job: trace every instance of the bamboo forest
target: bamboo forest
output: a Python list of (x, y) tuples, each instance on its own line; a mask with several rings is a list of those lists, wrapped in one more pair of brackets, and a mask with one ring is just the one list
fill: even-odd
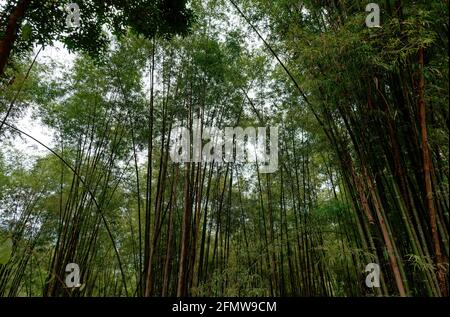
[(0, 0), (0, 297), (448, 297), (449, 259), (449, 0), (121, 0)]

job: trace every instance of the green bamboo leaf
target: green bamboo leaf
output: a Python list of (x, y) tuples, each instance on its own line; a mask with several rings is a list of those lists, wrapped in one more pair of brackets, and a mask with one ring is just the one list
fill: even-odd
[(13, 244), (11, 239), (9, 238), (0, 243), (0, 264), (6, 264), (10, 259), (12, 252), (12, 246)]
[(30, 39), (32, 34), (32, 29), (30, 24), (28, 23), (22, 27), (22, 37), (25, 41)]

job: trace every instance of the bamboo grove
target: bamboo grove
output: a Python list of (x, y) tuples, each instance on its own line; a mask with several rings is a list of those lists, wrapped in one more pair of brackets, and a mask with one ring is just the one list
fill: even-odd
[[(448, 2), (443, 0), (424, 1), (379, 0), (382, 11), (381, 28), (368, 28), (365, 24), (365, 1), (304, 0), (192, 1), (188, 2), (193, 19), (185, 31), (159, 23), (149, 37), (132, 26), (121, 33), (107, 32), (111, 42), (99, 55), (92, 56), (87, 48), (73, 54), (73, 59), (41, 58), (48, 46), (24, 49), (31, 31), (18, 23), (16, 44), (1, 75), (0, 94), (0, 296), (148, 296), (448, 296), (449, 219)], [(192, 132), (197, 119), (203, 127), (279, 127), (278, 170), (274, 173), (261, 173), (259, 164), (200, 162), (175, 163), (169, 154), (174, 126), (185, 126)], [(49, 145), (17, 123), (28, 115), (52, 136)], [(381, 279), (380, 288), (367, 288), (365, 266), (370, 263), (380, 264)], [(69, 288), (64, 284), (67, 263), (79, 264), (81, 287)], [(14, 145), (19, 141), (33, 145), (36, 155)], [(1, 30), (15, 8), (2, 12)], [(31, 1), (17, 1), (17, 8)], [(29, 21), (37, 9), (31, 6)], [(3, 29), (1, 47), (7, 39)]]

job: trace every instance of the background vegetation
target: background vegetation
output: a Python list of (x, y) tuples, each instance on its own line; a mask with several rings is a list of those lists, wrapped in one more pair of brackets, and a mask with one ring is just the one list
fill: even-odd
[[(448, 296), (449, 216), (449, 145), (448, 0), (380, 0), (381, 28), (365, 27), (365, 1), (306, 0), (148, 1), (80, 1), (81, 27), (66, 30), (63, 1), (3, 1), (0, 9), (0, 113), (0, 296), (437, 296)], [(169, 155), (170, 130), (177, 124), (190, 127), (197, 116), (205, 126), (280, 126), (279, 171), (262, 175), (257, 164), (173, 163)], [(52, 135), (52, 144), (44, 144), (16, 126), (18, 121), (29, 112)], [(40, 61), (35, 57), (59, 41), (76, 54), (73, 64), (64, 60)], [(82, 287), (70, 289), (64, 285), (66, 264), (74, 262), (80, 266)], [(373, 262), (381, 266), (381, 287), (370, 289), (365, 285), (366, 265)], [(14, 146), (21, 139), (27, 139), (47, 151), (45, 155), (31, 155)]]

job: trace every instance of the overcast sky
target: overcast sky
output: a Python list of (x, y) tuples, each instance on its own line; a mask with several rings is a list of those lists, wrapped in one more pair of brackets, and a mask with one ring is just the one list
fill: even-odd
[[(25, 116), (19, 120), (16, 124), (17, 127), (51, 148), (54, 146), (52, 138), (53, 131), (48, 127), (44, 125), (37, 118), (31, 118), (32, 110), (30, 107), (26, 112)], [(57, 43), (52, 47), (47, 47), (41, 51), (36, 61), (38, 63), (44, 63), (48, 62), (52, 59), (57, 61), (69, 67), (72, 65), (75, 55), (68, 52), (61, 43)], [(17, 138), (14, 141), (14, 146), (18, 149), (31, 156), (34, 155), (42, 156), (48, 154), (48, 150), (43, 147), (27, 137)], [(35, 47), (34, 51), (34, 55), (38, 52), (39, 47)], [(56, 73), (59, 70), (55, 69)]]
[[(53, 138), (53, 131), (48, 127), (44, 125), (36, 118), (32, 118), (32, 110), (28, 109), (26, 113), (16, 124), (18, 128), (31, 135), (52, 149), (54, 147)], [(55, 46), (49, 46), (42, 50), (37, 58), (37, 62), (48, 64), (52, 59), (68, 67), (72, 65), (76, 55), (68, 52), (61, 43), (55, 43)], [(40, 145), (26, 137), (14, 139), (14, 147), (31, 156), (40, 156), (47, 155), (48, 151)], [(227, 20), (224, 21), (225, 25), (221, 23), (224, 28), (230, 30), (234, 29), (239, 25), (240, 27), (244, 25), (242, 19), (237, 13), (234, 8), (228, 4), (227, 13)], [(262, 46), (263, 44), (253, 31), (247, 28), (247, 32), (246, 45), (248, 49), (252, 50)], [(38, 53), (39, 47), (34, 48), (34, 54)], [(251, 90), (248, 94), (253, 98), (253, 93)], [(4, 1), (0, 0), (0, 8)], [(58, 69), (55, 69), (55, 76), (58, 72)], [(275, 58), (273, 63), (276, 63)], [(222, 40), (225, 38), (221, 36)]]

